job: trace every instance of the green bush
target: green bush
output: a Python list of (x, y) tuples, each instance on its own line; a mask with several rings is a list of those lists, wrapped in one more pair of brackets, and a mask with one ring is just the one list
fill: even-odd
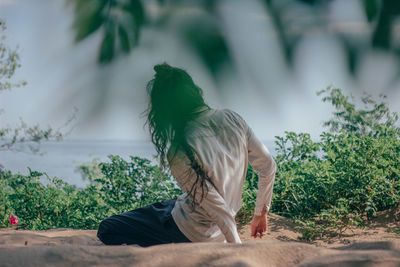
[[(177, 197), (181, 192), (179, 188), (173, 184), (170, 173), (162, 171), (158, 166), (150, 165), (150, 160), (138, 157), (130, 157), (132, 162), (128, 162), (118, 156), (109, 155), (110, 163), (104, 162), (100, 163), (92, 162), (87, 165), (81, 166), (81, 169), (86, 175), (93, 185), (97, 188), (100, 195), (108, 206), (113, 207), (119, 207), (120, 210), (129, 210), (163, 200)], [(93, 176), (93, 174), (99, 173), (99, 169), (102, 175)]]
[[(19, 219), (19, 224), (26, 226), (24, 228), (37, 230), (62, 227), (81, 229), (96, 229), (101, 220), (113, 214), (120, 213), (165, 199), (177, 197), (181, 192), (172, 182), (168, 173), (161, 171), (157, 166), (151, 165), (149, 160), (131, 156), (131, 162), (126, 161), (120, 157), (109, 155), (110, 162), (95, 162), (82, 166), (82, 171), (88, 175), (87, 177), (91, 182), (85, 189), (79, 189), (75, 186), (68, 184), (57, 178), (50, 179), (47, 174), (29, 170), (29, 175), (12, 174), (8, 171), (0, 171), (0, 227), (9, 227), (8, 218), (9, 214), (17, 215)], [(41, 176), (49, 180), (46, 185), (40, 182)], [(93, 177), (92, 174), (99, 174)]]
[[(1, 182), (0, 187), (0, 192), (2, 197), (0, 201), (0, 227), (8, 227), (8, 215), (11, 214), (17, 215), (19, 219), (19, 225), (29, 229), (38, 230), (61, 227), (66, 227), (84, 229), (94, 229), (97, 225), (99, 220), (110, 214), (110, 209), (107, 207), (97, 189), (92, 184), (83, 190), (76, 189), (76, 186), (69, 185), (56, 177), (51, 179), (44, 173), (30, 171), (29, 175), (12, 174), (8, 171), (0, 173)], [(41, 177), (47, 178), (48, 182), (46, 185), (40, 182)]]
[(389, 112), (386, 103), (377, 103), (367, 96), (362, 99), (369, 109), (356, 109), (354, 104), (337, 89), (329, 88), (319, 93), (328, 93), (328, 96), (323, 98), (324, 101), (330, 101), (337, 110), (333, 119), (324, 124), (331, 127), (329, 132), (323, 132), (320, 136), (321, 140), (314, 142), (307, 133), (285, 132), (286, 137), (276, 137), (277, 151), (276, 162), (279, 164), (273, 198), (273, 211), (295, 219), (302, 224), (303, 236), (306, 240), (329, 234), (340, 234), (350, 225), (363, 225), (378, 212), (398, 205), (400, 200), (400, 135), (400, 130), (395, 124), (398, 118), (397, 114)]
[[(295, 219), (299, 225), (299, 229), (303, 234), (302, 238), (309, 240), (329, 234), (341, 234), (350, 225), (362, 226), (379, 211), (385, 210), (399, 205), (400, 194), (400, 129), (396, 125), (398, 118), (397, 113), (390, 113), (386, 103), (377, 103), (367, 95), (362, 98), (362, 102), (366, 105), (366, 109), (358, 109), (340, 90), (329, 87), (317, 94), (327, 94), (322, 101), (328, 101), (335, 107), (334, 118), (323, 124), (331, 128), (327, 131), (320, 134), (320, 141), (313, 141), (308, 133), (298, 133), (286, 131), (283, 137), (276, 136), (276, 160), (278, 167), (274, 189), (272, 205), (272, 212)], [(257, 192), (257, 184), (258, 176), (250, 166), (246, 178), (243, 191), (243, 205), (238, 214), (238, 218), (241, 223), (246, 223), (250, 219), (254, 208)]]
[(256, 199), (257, 195), (258, 181), (258, 175), (249, 163), (248, 168), (242, 192), (242, 207), (238, 212), (236, 216), (237, 221), (242, 224), (246, 224), (252, 217), (255, 206)]

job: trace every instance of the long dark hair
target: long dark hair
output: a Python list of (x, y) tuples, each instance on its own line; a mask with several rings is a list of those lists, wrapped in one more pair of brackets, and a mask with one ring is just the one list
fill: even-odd
[(189, 74), (185, 71), (179, 68), (173, 67), (164, 62), (163, 64), (155, 65), (154, 69), (156, 73), (154, 78), (147, 83), (147, 91), (150, 98), (147, 110), (145, 112), (147, 119), (145, 125), (148, 124), (151, 140), (154, 145), (160, 159), (161, 166), (165, 168), (167, 164), (167, 153), (170, 146), (173, 146), (184, 153), (190, 161), (191, 169), (196, 173), (196, 179), (189, 189), (188, 195), (192, 197), (193, 208), (196, 202), (196, 194), (199, 187), (201, 191), (200, 203), (204, 198), (208, 191), (207, 181), (214, 185), (202, 167), (195, 150), (188, 144), (184, 129), (187, 123), (195, 119), (199, 113), (195, 111), (201, 108), (211, 108), (204, 102), (202, 89), (195, 84)]

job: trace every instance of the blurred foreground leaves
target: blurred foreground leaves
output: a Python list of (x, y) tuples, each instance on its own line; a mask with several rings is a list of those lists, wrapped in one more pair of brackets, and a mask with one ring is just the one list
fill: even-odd
[(144, 8), (140, 0), (121, 1), (105, 0), (74, 0), (75, 8), (75, 15), (74, 28), (76, 33), (75, 36), (76, 41), (80, 41), (88, 37), (97, 31), (102, 31), (102, 39), (99, 51), (99, 57), (98, 59), (100, 63), (106, 63), (110, 61), (119, 53), (128, 53), (132, 48), (138, 44), (141, 29), (146, 20)]
[[(68, 0), (75, 8), (74, 28), (77, 42), (82, 41), (94, 33), (99, 32), (102, 36), (98, 57), (99, 63), (107, 63), (112, 61), (120, 54), (127, 54), (140, 42), (140, 33), (143, 27), (148, 26), (156, 27), (163, 29), (164, 25), (173, 18), (181, 15), (189, 8), (203, 11), (206, 15), (199, 19), (188, 17), (183, 20), (178, 28), (184, 41), (203, 61), (209, 70), (217, 77), (219, 69), (226, 63), (232, 67), (233, 62), (227, 40), (221, 22), (218, 6), (222, 4), (229, 4), (229, 1), (204, 0), (203, 1), (177, 0), (149, 2), (138, 0)], [(325, 0), (262, 0), (266, 8), (265, 12), (271, 19), (287, 63), (292, 66), (294, 51), (301, 40), (316, 27), (322, 27), (321, 31), (326, 32), (330, 23), (328, 13), (329, 6), (335, 1)], [(396, 21), (400, 15), (400, 2), (396, 0), (359, 0), (366, 18), (371, 36), (367, 41), (355, 40), (357, 34), (350, 34), (346, 31), (336, 30), (332, 33), (342, 44), (347, 53), (349, 73), (355, 74), (359, 64), (366, 50), (377, 49), (388, 51), (400, 58), (400, 43), (394, 40), (394, 29)], [(152, 9), (153, 16), (148, 15)]]

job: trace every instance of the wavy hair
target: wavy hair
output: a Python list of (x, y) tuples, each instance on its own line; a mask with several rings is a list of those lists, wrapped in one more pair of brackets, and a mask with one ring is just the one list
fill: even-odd
[(188, 195), (192, 197), (193, 209), (195, 204), (197, 191), (199, 186), (201, 190), (201, 197), (199, 203), (203, 200), (208, 191), (207, 181), (214, 185), (212, 181), (203, 169), (195, 151), (188, 143), (186, 135), (184, 130), (188, 122), (194, 120), (198, 115), (197, 109), (203, 107), (211, 108), (204, 102), (202, 89), (195, 84), (189, 74), (182, 69), (171, 66), (165, 63), (154, 66), (155, 75), (153, 79), (149, 81), (146, 88), (150, 99), (149, 100), (148, 107), (145, 111), (147, 118), (145, 125), (147, 124), (150, 132), (151, 140), (154, 145), (160, 160), (161, 165), (164, 169), (167, 164), (167, 152), (170, 147), (173, 146), (182, 151), (190, 161), (191, 168), (196, 175), (196, 179), (189, 189)]

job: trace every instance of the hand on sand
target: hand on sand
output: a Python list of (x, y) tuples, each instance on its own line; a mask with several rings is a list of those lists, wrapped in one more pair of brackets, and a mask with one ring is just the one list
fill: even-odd
[(262, 238), (262, 237), (267, 230), (266, 217), (265, 213), (264, 215), (256, 216), (256, 214), (253, 218), (251, 228), (251, 237), (252, 235), (255, 239), (257, 237)]
[(251, 236), (255, 238), (258, 236), (261, 239), (264, 234), (267, 230), (266, 213), (266, 208), (264, 205), (264, 208), (261, 214), (262, 215), (254, 215), (253, 218), (251, 226)]

